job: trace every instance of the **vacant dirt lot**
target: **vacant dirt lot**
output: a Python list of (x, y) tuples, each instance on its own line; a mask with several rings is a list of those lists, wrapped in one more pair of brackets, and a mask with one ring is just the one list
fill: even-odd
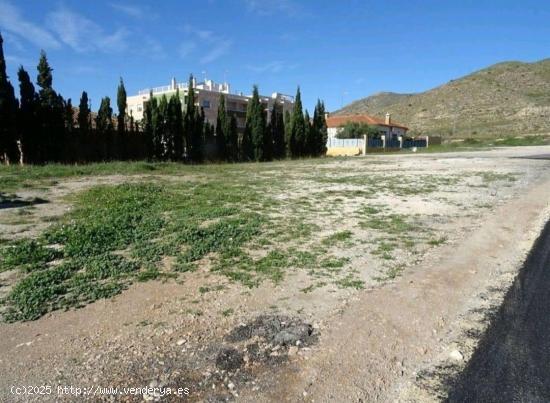
[[(57, 393), (57, 386), (188, 388), (187, 400), (266, 400), (429, 401), (444, 398), (449, 383), (471, 355), (492, 311), (499, 303), (550, 212), (550, 159), (525, 157), (550, 155), (550, 147), (520, 147), (481, 152), (388, 156), (160, 169), (152, 165), (132, 174), (81, 174), (56, 178), (35, 177), (20, 183), (10, 177), (10, 190), (0, 192), (0, 311), (0, 397), (2, 401), (115, 400), (93, 388), (79, 396)], [(52, 385), (52, 395), (11, 395), (11, 386)], [(158, 397), (158, 393), (117, 393), (117, 401), (178, 400), (175, 396)]]

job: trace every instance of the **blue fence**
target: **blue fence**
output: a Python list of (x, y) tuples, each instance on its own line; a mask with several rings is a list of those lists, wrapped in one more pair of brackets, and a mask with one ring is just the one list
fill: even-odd
[(369, 138), (368, 141), (368, 147), (371, 148), (382, 148), (383, 146), (383, 140), (379, 138)]
[(403, 141), (403, 148), (422, 147), (427, 147), (427, 143), (426, 139), (418, 139), (414, 140), (412, 139), (408, 139)]

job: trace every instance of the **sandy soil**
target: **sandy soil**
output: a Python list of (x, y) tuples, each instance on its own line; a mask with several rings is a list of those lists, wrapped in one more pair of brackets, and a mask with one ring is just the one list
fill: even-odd
[[(431, 195), (378, 195), (369, 202), (384, 205), (396, 213), (412, 212), (437, 235), (446, 237), (444, 245), (419, 246), (416, 254), (398, 250), (393, 264), (402, 265), (403, 274), (394, 279), (376, 280), (388, 267), (369, 254), (373, 249), (364, 245), (373, 239), (372, 232), (355, 230), (360, 242), (335, 252), (351, 260), (350, 265), (366, 283), (365, 290), (324, 286), (307, 293), (299, 291), (312, 283), (306, 272), (291, 272), (280, 285), (266, 283), (249, 290), (210, 273), (206, 266), (197, 272), (186, 273), (173, 280), (135, 284), (119, 296), (66, 312), (53, 312), (33, 322), (0, 324), (0, 396), (1, 401), (70, 401), (75, 400), (142, 401), (144, 396), (57, 395), (56, 386), (164, 386), (189, 388), (188, 400), (300, 401), (430, 401), (444, 398), (445, 383), (465, 365), (487, 323), (484, 313), (498, 305), (539, 231), (550, 214), (550, 160), (517, 157), (550, 154), (550, 147), (523, 147), (471, 153), (378, 156), (337, 161), (323, 166), (323, 175), (345, 171), (368, 175), (362, 169), (376, 169), (377, 174), (401, 172), (403, 176), (421, 184), (424, 175), (463, 175), (461, 182), (443, 185)], [(109, 177), (66, 181), (45, 192), (34, 191), (20, 197), (46, 197), (55, 202), (36, 206), (34, 216), (60, 215), (70, 206), (62, 197), (97, 183), (122, 183), (125, 177)], [(344, 199), (322, 219), (320, 235), (355, 227), (357, 218), (351, 214), (357, 199)], [(12, 395), (9, 390), (13, 385), (53, 385), (53, 395)], [(14, 235), (41, 230), (28, 224), (9, 224), (9, 212), (0, 211), (3, 232)], [(300, 177), (297, 173), (294, 184), (277, 196), (292, 203), (308, 191)], [(479, 171), (513, 176), (514, 181), (496, 180), (480, 187)], [(217, 361), (226, 348), (239, 353), (234, 366)], [(199, 286), (224, 284), (223, 289), (206, 293), (198, 293)], [(7, 292), (13, 273), (4, 272), (0, 292)], [(350, 190), (349, 184), (331, 184), (329, 190), (343, 192)], [(230, 335), (238, 329), (252, 329), (245, 338), (235, 338)], [(298, 338), (280, 344), (277, 338), (287, 333)], [(145, 399), (179, 400), (171, 397), (157, 398), (146, 395)], [(266, 315), (266, 322), (253, 322), (260, 315)]]

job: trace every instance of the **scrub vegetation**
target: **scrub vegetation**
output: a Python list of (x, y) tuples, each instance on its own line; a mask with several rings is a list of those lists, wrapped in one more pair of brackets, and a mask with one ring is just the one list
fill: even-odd
[[(75, 181), (85, 178), (92, 183), (75, 192), (69, 191), (58, 201), (71, 207), (66, 213), (49, 217), (42, 230), (29, 236), (3, 237), (0, 243), (0, 272), (16, 273), (15, 280), (1, 298), (2, 318), (7, 321), (34, 320), (53, 310), (81, 307), (96, 300), (117, 295), (132, 283), (173, 278), (183, 281), (198, 271), (219, 277), (212, 283), (200, 285), (199, 292), (204, 295), (224, 290), (227, 284), (239, 284), (247, 289), (269, 282), (275, 287), (298, 273), (307, 275), (297, 290), (310, 294), (321, 288), (359, 290), (372, 280), (387, 281), (396, 277), (427, 250), (447, 242), (432, 216), (395, 208), (386, 202), (391, 199), (394, 205), (437, 195), (441, 200), (454, 196), (457, 186), (514, 182), (515, 174), (480, 170), (463, 176), (448, 174), (402, 175), (397, 172), (355, 172), (339, 166), (341, 160), (317, 159), (275, 163), (190, 166), (172, 163), (109, 163), (78, 166), (51, 165), (28, 167), (0, 167), (0, 181), (3, 185), (2, 204), (11, 206), (4, 214), (0, 225), (23, 228), (41, 219), (40, 208), (47, 208), (50, 200), (40, 199), (40, 205), (22, 198), (17, 193), (33, 191), (44, 196), (58, 188), (70, 188)], [(378, 275), (365, 275), (365, 264), (377, 267)], [(367, 166), (377, 167), (380, 163), (373, 159)], [(119, 178), (112, 184), (104, 184), (110, 178)]]

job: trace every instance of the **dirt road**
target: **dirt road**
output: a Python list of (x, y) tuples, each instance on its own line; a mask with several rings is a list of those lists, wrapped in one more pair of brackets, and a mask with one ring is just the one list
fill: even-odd
[(476, 401), (491, 402), (514, 401), (546, 402), (550, 397), (550, 386), (548, 378), (550, 371), (550, 337), (550, 317), (548, 313), (550, 290), (550, 221), (534, 246), (520, 273), (507, 293), (503, 304), (480, 342), (478, 347), (465, 369), (451, 389), (449, 402), (469, 402)]
[[(467, 340), (468, 330), (484, 325), (480, 323), (472, 324), (475, 310), (484, 304), (482, 300), (492, 299), (498, 304), (530, 248), (550, 214), (550, 178), (546, 178), (519, 198), (501, 207), (461, 244), (441, 248), (433, 258), (409, 272), (392, 285), (364, 294), (331, 323), (314, 357), (301, 366), (283, 375), (276, 388), (266, 396), (266, 400), (279, 399), (283, 396), (288, 401), (302, 400), (309, 401), (435, 401), (443, 397), (439, 394), (442, 383), (432, 387), (422, 381), (423, 372), (428, 368), (450, 368), (442, 382), (449, 382), (450, 375), (456, 375), (469, 355), (467, 351), (458, 351), (457, 346), (462, 343), (471, 352), (476, 340)], [(505, 387), (518, 392), (514, 397), (540, 398), (541, 388), (547, 391), (547, 384), (529, 384), (528, 377), (534, 370), (539, 375), (548, 362), (538, 359), (540, 355), (548, 357), (547, 338), (541, 335), (548, 329), (547, 321), (535, 318), (548, 310), (546, 295), (548, 290), (544, 286), (535, 288), (528, 301), (515, 302), (522, 307), (515, 309), (511, 343), (502, 327), (509, 325), (510, 318), (501, 319), (496, 326), (500, 331), (497, 341), (490, 335), (491, 343), (483, 345), (468, 368), (462, 387), (454, 391), (452, 397), (461, 401), (475, 401), (467, 397), (488, 397), (480, 391), (492, 390), (490, 396), (499, 401), (494, 393), (502, 393), (498, 381), (504, 379), (508, 382)], [(511, 351), (505, 356), (510, 360), (520, 360), (517, 364), (496, 356), (493, 348), (506, 349), (505, 343)], [(476, 380), (480, 385), (477, 394), (469, 395), (467, 384)], [(531, 359), (538, 363), (535, 368), (520, 376), (519, 368), (525, 369)], [(490, 386), (481, 386), (486, 375), (492, 371), (497, 373), (490, 377)], [(540, 340), (527, 350), (521, 348), (534, 337)], [(524, 313), (531, 298), (542, 299)], [(527, 158), (545, 158), (536, 154), (527, 153)], [(536, 263), (540, 271), (546, 259)], [(529, 380), (536, 383), (541, 378), (535, 376)], [(538, 390), (538, 394), (529, 394), (529, 390)], [(522, 327), (526, 320), (531, 323), (528, 327)], [(429, 375), (437, 378), (437, 370)], [(521, 385), (513, 386), (516, 379)]]

